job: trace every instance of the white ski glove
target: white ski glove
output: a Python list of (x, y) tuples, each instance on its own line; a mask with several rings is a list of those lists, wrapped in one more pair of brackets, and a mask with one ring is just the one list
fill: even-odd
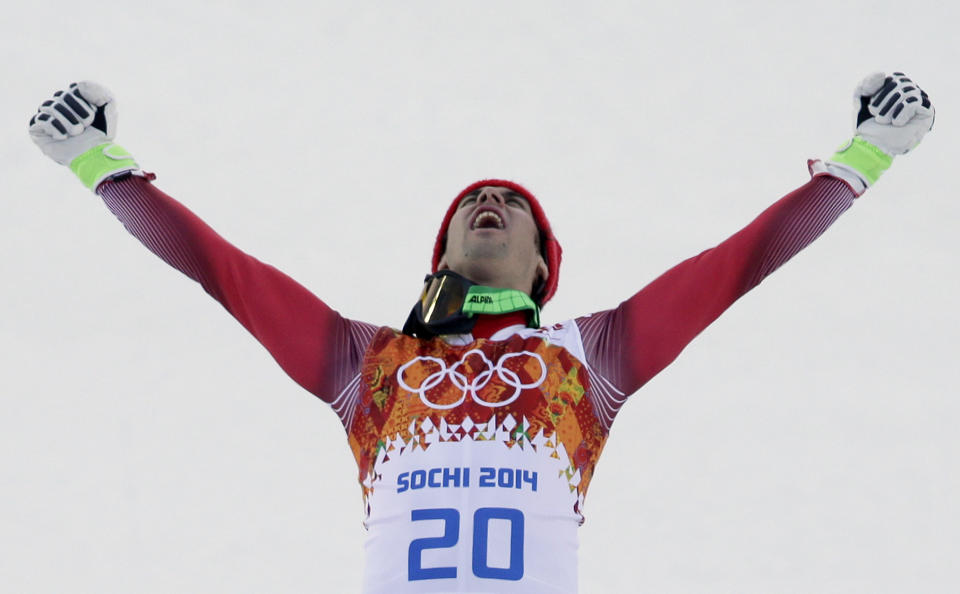
[(858, 195), (875, 182), (891, 164), (894, 156), (904, 154), (915, 148), (934, 124), (935, 111), (927, 94), (901, 72), (895, 72), (889, 76), (879, 72), (867, 76), (857, 87), (854, 93), (855, 136), (846, 144), (827, 162), (814, 165), (814, 173), (824, 171), (841, 178), (848, 182)]
[(139, 167), (128, 152), (112, 142), (116, 132), (117, 122), (116, 102), (108, 89), (90, 80), (77, 83), (72, 83), (67, 90), (56, 92), (52, 99), (43, 102), (29, 123), (29, 132), (32, 139), (44, 153), (58, 163), (69, 166), (87, 187), (95, 191), (99, 184), (110, 177), (131, 172), (139, 172)]

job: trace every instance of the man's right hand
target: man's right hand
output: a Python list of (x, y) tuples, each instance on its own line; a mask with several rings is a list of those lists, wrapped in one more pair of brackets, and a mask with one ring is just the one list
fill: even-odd
[(29, 132), (35, 144), (48, 156), (58, 163), (69, 166), (88, 188), (95, 190), (99, 183), (110, 177), (139, 169), (132, 156), (123, 149), (111, 142), (115, 136), (117, 123), (116, 103), (109, 90), (94, 82), (84, 81), (79, 83), (72, 83), (67, 90), (56, 92), (52, 98), (42, 103), (30, 121)]

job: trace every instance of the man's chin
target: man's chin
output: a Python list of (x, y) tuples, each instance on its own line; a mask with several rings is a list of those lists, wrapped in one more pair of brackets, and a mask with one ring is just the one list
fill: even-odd
[(511, 256), (508, 244), (503, 241), (498, 241), (491, 237), (488, 241), (483, 239), (468, 242), (464, 250), (464, 258), (468, 263), (468, 265), (495, 266), (500, 265)]

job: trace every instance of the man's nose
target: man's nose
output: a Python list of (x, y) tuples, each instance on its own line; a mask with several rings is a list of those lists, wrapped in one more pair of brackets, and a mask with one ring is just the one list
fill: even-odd
[(478, 195), (478, 202), (482, 202), (491, 201), (502, 205), (504, 202), (504, 198), (501, 192), (494, 188), (483, 188)]

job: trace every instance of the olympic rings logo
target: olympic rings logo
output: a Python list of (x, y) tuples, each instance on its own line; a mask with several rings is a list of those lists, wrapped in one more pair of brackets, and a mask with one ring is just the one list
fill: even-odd
[[(397, 379), (400, 386), (412, 394), (418, 394), (421, 401), (429, 407), (442, 410), (455, 408), (464, 402), (469, 393), (474, 402), (487, 407), (495, 408), (505, 406), (515, 401), (520, 395), (522, 390), (540, 386), (547, 379), (547, 367), (541, 356), (534, 352), (525, 351), (514, 353), (507, 353), (501, 356), (495, 365), (480, 349), (473, 349), (463, 354), (461, 359), (448, 368), (443, 359), (427, 356), (419, 356), (399, 367), (397, 374)], [(539, 378), (529, 383), (524, 383), (517, 373), (505, 367), (505, 363), (511, 359), (525, 356), (538, 361), (541, 372)], [(430, 401), (427, 397), (427, 392), (441, 383), (445, 378), (449, 378), (452, 384), (464, 393), (456, 402), (449, 404), (438, 404)], [(483, 389), (495, 375), (505, 384), (514, 388), (513, 394), (505, 400), (497, 402), (490, 402), (482, 399), (477, 392)], [(438, 366), (438, 370), (430, 374), (415, 388), (409, 385), (404, 378), (406, 370), (419, 362), (429, 362)], [(484, 370), (471, 380), (460, 369), (471, 355), (479, 356), (485, 366)]]

